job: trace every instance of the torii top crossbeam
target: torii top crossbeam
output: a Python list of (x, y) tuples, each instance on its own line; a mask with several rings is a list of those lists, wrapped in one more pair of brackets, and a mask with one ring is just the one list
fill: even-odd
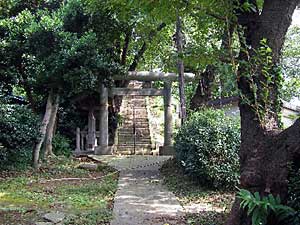
[[(130, 71), (129, 70), (128, 75), (124, 76), (120, 75), (116, 75), (112, 78), (115, 80), (129, 80), (148, 81), (177, 81), (178, 79), (178, 74), (174, 73), (155, 72), (151, 71)], [(191, 81), (196, 79), (196, 78), (195, 74), (191, 73), (184, 73), (184, 77), (186, 81)]]

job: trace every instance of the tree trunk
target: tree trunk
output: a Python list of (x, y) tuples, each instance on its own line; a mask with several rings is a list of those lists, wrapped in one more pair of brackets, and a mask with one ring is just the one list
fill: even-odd
[(182, 22), (180, 17), (178, 14), (177, 18), (176, 27), (176, 43), (178, 58), (177, 65), (178, 69), (179, 81), (179, 89), (180, 107), (180, 111), (182, 123), (185, 121), (186, 117), (186, 107), (185, 88), (184, 72), (183, 53), (183, 39), (182, 26)]
[(52, 107), (51, 114), (47, 128), (47, 130), (45, 140), (45, 157), (47, 157), (51, 155), (53, 155), (53, 150), (52, 143), (53, 137), (55, 133), (55, 131), (54, 131), (57, 115), (57, 113), (59, 105), (59, 101), (60, 97), (59, 94), (57, 94), (55, 100), (55, 101)]
[(190, 105), (190, 109), (195, 110), (199, 108), (212, 99), (212, 86), (214, 82), (215, 78), (215, 67), (212, 65), (208, 65), (204, 72), (202, 73), (195, 93), (191, 100)]
[[(252, 192), (258, 192), (263, 196), (271, 193), (275, 196), (279, 195), (284, 203), (287, 199), (287, 191), (288, 163), (292, 161), (300, 152), (300, 122), (299, 120), (291, 127), (283, 131), (279, 131), (278, 112), (281, 109), (278, 106), (278, 75), (273, 70), (279, 61), (282, 47), (287, 30), (290, 25), (293, 12), (299, 0), (265, 0), (262, 12), (259, 15), (259, 10), (253, 11), (242, 11), (237, 12), (239, 25), (244, 29), (240, 39), (242, 50), (239, 56), (240, 62), (247, 62), (250, 67), (255, 67), (248, 70), (246, 66), (240, 66), (238, 73), (238, 84), (241, 94), (241, 100), (239, 105), (241, 118), (241, 136), (240, 159), (240, 188), (246, 189)], [(264, 91), (262, 83), (265, 83), (265, 76), (262, 71), (263, 65), (256, 65), (251, 64), (251, 59), (257, 58), (257, 50), (261, 47), (261, 39), (266, 38), (268, 46), (272, 49), (272, 59), (273, 67), (269, 69), (273, 72), (272, 82), (268, 86), (269, 93), (267, 103), (261, 98), (256, 96)], [(226, 225), (251, 225), (251, 220), (244, 210), (240, 210), (240, 200), (236, 199)], [(262, 115), (253, 108), (256, 103), (264, 109)], [(279, 221), (273, 219), (269, 219), (267, 225), (280, 225)], [(256, 95), (251, 85), (254, 81), (258, 90)], [(248, 1), (256, 6), (256, 0)], [(256, 69), (254, 74), (249, 71)], [(246, 0), (241, 0), (242, 5)]]
[(41, 126), (40, 127), (40, 136), (33, 152), (33, 167), (37, 170), (39, 166), (40, 152), (41, 147), (44, 141), (47, 128), (50, 118), (51, 114), (54, 94), (52, 89), (49, 93), (46, 106), (46, 109)]

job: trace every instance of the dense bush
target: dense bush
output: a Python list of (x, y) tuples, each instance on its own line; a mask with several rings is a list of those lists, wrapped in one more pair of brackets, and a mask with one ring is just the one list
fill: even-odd
[(223, 111), (219, 110), (206, 110), (204, 111), (196, 112), (191, 115), (184, 125), (179, 131), (175, 138), (175, 142), (176, 158), (182, 165), (188, 174), (199, 179), (200, 181), (209, 186), (217, 188), (230, 188), (237, 184), (239, 171), (239, 162), (238, 151), (240, 144), (240, 127), (239, 122), (237, 119), (226, 117)]
[(25, 106), (18, 105), (0, 104), (0, 142), (2, 146), (0, 149), (0, 168), (3, 169), (17, 167), (25, 167), (29, 165), (31, 161), (32, 157), (32, 151), (38, 137), (38, 119), (32, 111)]
[(72, 152), (70, 142), (70, 140), (64, 136), (58, 133), (54, 136), (53, 141), (53, 153), (56, 155), (63, 155), (68, 157), (70, 156)]

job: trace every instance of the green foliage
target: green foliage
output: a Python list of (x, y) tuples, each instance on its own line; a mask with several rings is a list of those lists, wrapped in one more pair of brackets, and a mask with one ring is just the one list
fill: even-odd
[(291, 100), (292, 97), (300, 97), (300, 66), (299, 68), (300, 62), (300, 35), (299, 37), (300, 28), (297, 26), (292, 26), (288, 31), (283, 51), (283, 57), (282, 64), (284, 75), (285, 80), (284, 81), (282, 89), (283, 99), (287, 101)]
[(252, 217), (252, 225), (267, 225), (268, 217), (273, 214), (281, 221), (285, 221), (290, 217), (294, 215), (295, 211), (291, 208), (282, 204), (281, 205), (281, 200), (279, 196), (275, 197), (271, 194), (261, 197), (257, 191), (253, 194), (247, 190), (242, 189), (238, 192), (237, 197), (241, 199), (240, 208), (247, 210), (247, 215)]
[(237, 184), (239, 171), (239, 161), (238, 152), (240, 144), (240, 132), (239, 123), (233, 119), (225, 116), (224, 112), (220, 110), (213, 110), (209, 109), (207, 110), (193, 113), (179, 131), (175, 138), (175, 142), (176, 158), (182, 165), (187, 173), (200, 179), (203, 183), (216, 188), (221, 188), (232, 187)]
[(80, 225), (84, 224), (85, 225), (91, 225), (106, 224), (113, 219), (113, 215), (111, 211), (107, 209), (98, 209), (96, 210), (92, 210), (91, 212), (79, 214), (80, 215), (76, 215), (68, 219), (64, 224)]
[[(0, 62), (1, 64), (0, 71), (4, 78), (4, 82), (3, 86), (8, 87), (17, 85), (25, 88), (27, 96), (29, 88), (36, 94), (44, 95), (46, 90), (53, 89), (60, 92), (62, 96), (66, 95), (68, 96), (75, 95), (82, 92), (90, 92), (98, 89), (98, 84), (100, 80), (109, 81), (112, 74), (121, 73), (122, 67), (114, 60), (113, 55), (108, 54), (114, 40), (104, 39), (103, 30), (101, 34), (93, 30), (93, 25), (99, 21), (86, 12), (83, 3), (78, 0), (69, 0), (65, 4), (61, 4), (59, 9), (51, 11), (45, 9), (39, 9), (33, 12), (28, 9), (23, 10), (14, 17), (4, 19), (0, 20), (0, 29), (1, 33), (0, 38)], [(101, 18), (104, 26), (106, 21), (108, 26), (113, 23), (113, 19), (109, 17), (105, 21)]]
[(0, 141), (4, 148), (0, 148), (0, 169), (4, 169), (16, 167), (23, 168), (29, 165), (31, 161), (32, 154), (32, 150), (37, 139), (38, 135), (38, 127), (39, 121), (37, 117), (32, 113), (32, 111), (25, 106), (16, 105), (0, 104)]
[(300, 225), (300, 170), (297, 166), (293, 165), (290, 167), (289, 182), (288, 188), (289, 186), (288, 195), (288, 205), (294, 209), (296, 210), (296, 211), (293, 222), (291, 225)]
[(276, 87), (280, 91), (283, 80), (283, 77), (280, 65), (274, 65), (273, 61), (273, 57), (272, 49), (269, 47), (267, 39), (262, 39), (260, 42), (260, 47), (256, 49), (243, 49), (248, 54), (253, 51), (253, 56), (249, 58), (249, 60), (240, 62), (240, 66), (245, 68), (241, 76), (245, 78), (248, 82), (251, 94), (247, 93), (240, 93), (241, 98), (243, 103), (249, 105), (255, 113), (260, 123), (264, 125), (268, 123), (269, 115), (275, 114), (278, 115), (281, 111), (281, 101), (280, 94), (274, 101), (274, 96), (272, 96), (272, 90)]
[(53, 141), (53, 153), (58, 156), (60, 155), (67, 156), (67, 157), (71, 156), (72, 152), (72, 150), (70, 144), (70, 140), (67, 138), (58, 133), (54, 136)]

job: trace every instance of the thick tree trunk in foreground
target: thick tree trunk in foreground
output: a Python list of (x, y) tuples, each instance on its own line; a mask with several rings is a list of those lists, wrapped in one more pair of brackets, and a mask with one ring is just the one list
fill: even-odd
[(180, 17), (178, 14), (177, 18), (176, 27), (176, 43), (178, 58), (177, 65), (178, 69), (179, 81), (179, 91), (180, 107), (180, 111), (182, 123), (185, 121), (186, 117), (186, 106), (185, 87), (184, 72), (183, 53), (183, 39), (182, 26), (182, 22)]
[(59, 105), (59, 100), (60, 98), (58, 94), (57, 94), (55, 98), (55, 101), (52, 107), (50, 119), (48, 124), (47, 129), (45, 140), (45, 157), (52, 155), (53, 155), (53, 150), (52, 143), (53, 137), (55, 133), (55, 127), (57, 115), (57, 113)]
[[(283, 131), (279, 131), (278, 114), (278, 94), (276, 73), (268, 87), (270, 93), (268, 99), (268, 104), (260, 98), (255, 97), (253, 89), (250, 84), (254, 81), (258, 88), (258, 94), (263, 92), (264, 87), (260, 84), (265, 83), (265, 76), (262, 71), (262, 65), (251, 65), (252, 67), (259, 68), (253, 75), (248, 71), (244, 65), (240, 67), (238, 73), (238, 85), (241, 92), (241, 98), (246, 98), (250, 100), (250, 104), (240, 101), (241, 127), (240, 168), (241, 173), (240, 182), (240, 187), (248, 190), (252, 192), (258, 192), (262, 195), (267, 195), (271, 192), (274, 196), (279, 195), (284, 202), (287, 196), (288, 163), (293, 161), (300, 154), (300, 120), (296, 121), (293, 126)], [(279, 60), (282, 47), (287, 30), (290, 25), (293, 12), (299, 0), (264, 0), (263, 11), (259, 15), (259, 10), (251, 12), (240, 11), (238, 14), (238, 23), (245, 29), (243, 35), (246, 43), (241, 42), (242, 47), (251, 46), (247, 54), (242, 50), (238, 59), (246, 61), (256, 56), (255, 50), (259, 49), (261, 39), (266, 38), (268, 44), (272, 50), (272, 62), (275, 69)], [(240, 209), (240, 203), (237, 198), (226, 225), (251, 225), (251, 219), (247, 216), (246, 212)], [(263, 120), (250, 105), (254, 103), (255, 99), (263, 108)], [(279, 221), (269, 219), (267, 225), (280, 225)], [(255, 5), (256, 1), (248, 1)], [(246, 0), (241, 0), (242, 5)]]
[(52, 89), (49, 93), (46, 106), (46, 109), (41, 126), (40, 127), (40, 135), (37, 143), (33, 152), (33, 166), (36, 170), (39, 167), (40, 151), (45, 138), (45, 136), (47, 129), (48, 124), (51, 116), (53, 100), (54, 96), (53, 91)]

